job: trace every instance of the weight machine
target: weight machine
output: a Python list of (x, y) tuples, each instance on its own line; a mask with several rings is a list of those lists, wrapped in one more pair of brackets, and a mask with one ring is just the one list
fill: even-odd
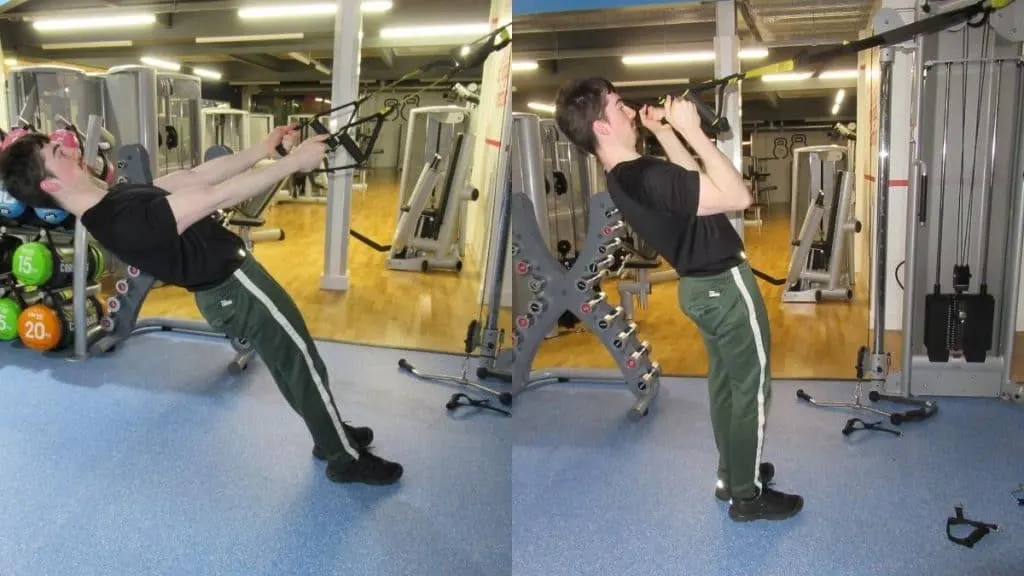
[[(627, 230), (607, 192), (589, 197), (589, 219), (584, 243), (572, 267), (567, 269), (550, 249), (544, 229), (547, 222), (546, 211), (537, 207), (546, 205), (540, 118), (533, 114), (513, 113), (508, 146), (498, 159), (504, 185), (496, 198), (500, 203), (486, 282), (488, 313), (483, 325), (478, 319), (469, 324), (466, 342), (467, 365), (472, 351), (480, 349), (477, 379), (493, 378), (508, 383), (510, 390), (499, 390), (467, 378), (465, 364), (461, 377), (422, 373), (403, 358), (398, 363), (400, 368), (422, 379), (469, 387), (496, 396), (502, 404), (510, 405), (514, 398), (528, 390), (548, 384), (576, 381), (624, 385), (636, 396), (628, 415), (633, 422), (646, 416), (660, 388), (661, 366), (651, 358), (651, 344), (639, 339), (636, 324), (626, 319), (622, 307), (611, 307), (599, 283), (608, 277)], [(532, 362), (539, 347), (566, 311), (572, 312), (601, 340), (620, 368), (619, 376), (600, 370), (576, 370), (532, 371)], [(502, 348), (505, 333), (498, 323), (505, 269), (510, 263), (513, 270), (511, 347)]]
[[(473, 137), (471, 133), (472, 111), (470, 107), (450, 106), (432, 106), (413, 109), (409, 118), (399, 191), (400, 195), (396, 229), (389, 250), (386, 265), (391, 270), (426, 272), (431, 269), (461, 270), (464, 247), (465, 202), (478, 200), (479, 192), (470, 182)], [(423, 165), (414, 184), (412, 180), (413, 166)]]
[[(855, 219), (853, 177), (854, 173), (846, 162), (846, 148), (838, 146), (816, 146), (793, 149), (792, 177), (792, 220), (791, 233), (793, 237), (790, 264), (782, 297), (783, 303), (816, 303), (825, 300), (852, 300), (852, 235), (861, 231), (861, 223)], [(805, 214), (798, 236), (795, 232), (797, 211), (803, 206)], [(808, 169), (807, 178), (801, 178), (804, 166)], [(800, 184), (805, 181), (809, 184), (806, 190)], [(807, 158), (806, 166), (800, 159)]]
[[(1022, 115), (1024, 7), (1003, 2), (999, 11), (966, 11), (962, 8), (901, 27), (894, 11), (881, 10), (874, 25), (883, 35), (911, 28), (917, 35), (898, 39), (906, 45), (882, 47), (880, 61), (879, 143), (875, 229), (873, 346), (859, 349), (857, 363), (857, 391), (853, 402), (819, 402), (799, 389), (797, 396), (817, 406), (840, 406), (888, 415), (894, 424), (928, 418), (938, 411), (937, 403), (914, 397), (915, 393), (938, 396), (1010, 397), (1021, 392), (1011, 374), (1024, 240), (1024, 183), (1022, 179)], [(912, 170), (906, 216), (906, 260), (897, 267), (904, 267), (901, 360), (900, 371), (890, 374), (890, 355), (884, 347), (888, 266), (887, 255), (893, 79), (894, 59), (898, 50), (913, 56), (914, 89), (912, 142), (909, 146)], [(864, 382), (874, 382), (868, 398), (873, 402), (885, 400), (915, 407), (907, 412), (891, 412), (860, 403)], [(962, 118), (950, 118), (949, 109), (960, 104)], [(976, 294), (970, 292), (974, 269), (979, 271)], [(938, 17), (942, 27), (925, 26)], [(933, 279), (933, 285), (920, 286), (921, 279)]]

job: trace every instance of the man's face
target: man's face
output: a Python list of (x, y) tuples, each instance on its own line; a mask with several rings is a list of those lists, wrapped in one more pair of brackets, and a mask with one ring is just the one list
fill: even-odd
[(635, 119), (637, 112), (624, 103), (618, 94), (611, 93), (606, 95), (604, 113), (606, 122), (609, 128), (608, 139), (613, 141), (618, 145), (632, 150), (636, 148), (636, 144), (639, 134)]
[(46, 192), (53, 193), (62, 188), (67, 188), (78, 182), (85, 174), (82, 155), (80, 149), (76, 147), (64, 146), (57, 142), (51, 141), (44, 146), (41, 151), (49, 178), (43, 184), (43, 188)]

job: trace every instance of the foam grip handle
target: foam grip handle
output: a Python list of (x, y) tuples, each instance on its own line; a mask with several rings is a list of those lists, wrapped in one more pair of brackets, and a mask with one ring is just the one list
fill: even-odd
[(411, 373), (412, 369), (412, 366), (406, 359), (402, 358), (398, 360), (398, 367), (403, 370), (410, 371)]
[(811, 401), (811, 397), (802, 389), (798, 389), (796, 393), (797, 398), (801, 400), (807, 401)]
[(922, 421), (928, 418), (928, 412), (922, 409), (908, 411), (901, 415), (900, 420), (906, 422)]
[(328, 138), (328, 142), (332, 148), (336, 147), (339, 142), (345, 149), (356, 163), (362, 163), (366, 158), (366, 156), (355, 141), (346, 133), (342, 132), (337, 137), (337, 143), (334, 142), (335, 137)]
[(922, 169), (919, 179), (919, 195), (918, 220), (919, 224), (925, 224), (927, 219), (927, 203), (928, 197), (927, 193), (928, 181), (927, 173)]
[(726, 118), (718, 117), (716, 114), (697, 94), (691, 91), (687, 91), (683, 97), (694, 104), (697, 112), (702, 122), (702, 127), (704, 131), (710, 135), (715, 135), (727, 132), (731, 129)]
[(284, 147), (283, 143), (280, 143), (275, 147), (275, 151), (282, 157), (283, 157), (287, 156), (288, 152), (288, 150)]

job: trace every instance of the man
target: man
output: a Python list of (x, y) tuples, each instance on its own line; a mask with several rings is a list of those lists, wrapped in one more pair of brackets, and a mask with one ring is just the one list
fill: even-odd
[[(58, 208), (75, 215), (97, 241), (125, 263), (139, 268), (165, 284), (179, 286), (193, 292), (199, 310), (213, 328), (231, 337), (248, 339), (266, 364), (285, 399), (305, 421), (314, 441), (313, 456), (327, 461), (326, 476), (337, 483), (391, 484), (399, 480), (404, 469), (367, 451), (374, 432), (367, 427), (351, 427), (342, 421), (328, 385), (328, 373), (301, 314), (292, 299), (246, 249), (241, 239), (209, 216), (218, 210), (228, 208), (259, 194), (295, 172), (307, 172), (319, 167), (326, 150), (325, 135), (308, 139), (282, 158), (274, 150), (287, 138), (294, 138), (294, 127), (278, 127), (258, 146), (242, 152), (214, 159), (195, 168), (166, 175), (149, 184), (118, 184), (109, 189), (89, 172), (77, 147), (66, 147), (39, 133), (27, 133), (0, 152), (0, 178), (6, 191), (28, 206)], [(249, 169), (267, 157), (280, 159), (264, 169)]]
[[(769, 360), (770, 332), (764, 302), (745, 256), (743, 243), (725, 213), (745, 209), (753, 201), (741, 174), (702, 131), (699, 117), (692, 102), (668, 98), (664, 109), (642, 108), (643, 122), (659, 140), (671, 162), (637, 153), (637, 113), (624, 103), (612, 84), (602, 77), (571, 81), (561, 88), (556, 99), (556, 122), (563, 133), (574, 143), (597, 157), (607, 172), (608, 193), (628, 225), (645, 240), (679, 273), (678, 291), (680, 307), (702, 332), (709, 361), (708, 383), (712, 425), (719, 454), (717, 498), (730, 502), (729, 516), (738, 521), (790, 518), (802, 510), (803, 498), (776, 491), (766, 485), (774, 475), (774, 466), (761, 460), (770, 390)], [(676, 129), (702, 161), (703, 170), (672, 130)]]

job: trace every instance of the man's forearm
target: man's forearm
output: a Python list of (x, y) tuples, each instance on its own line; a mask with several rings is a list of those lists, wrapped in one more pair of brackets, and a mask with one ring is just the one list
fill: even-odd
[(190, 185), (195, 186), (215, 186), (242, 173), (252, 167), (258, 162), (268, 156), (268, 152), (263, 145), (257, 145), (241, 152), (216, 158), (203, 163), (189, 171)]
[(675, 133), (674, 130), (665, 130), (655, 133), (655, 135), (671, 162), (691, 171), (700, 171), (700, 166), (690, 153), (686, 150), (682, 142)]
[(702, 158), (704, 165), (704, 171), (714, 184), (724, 193), (739, 200), (752, 201), (752, 195), (741, 174), (725, 154), (704, 134), (701, 134), (686, 138), (693, 149)]
[(217, 209), (229, 208), (249, 199), (262, 193), (299, 169), (298, 161), (293, 157), (287, 156), (264, 168), (252, 169), (225, 180), (212, 188), (214, 194), (217, 199)]

